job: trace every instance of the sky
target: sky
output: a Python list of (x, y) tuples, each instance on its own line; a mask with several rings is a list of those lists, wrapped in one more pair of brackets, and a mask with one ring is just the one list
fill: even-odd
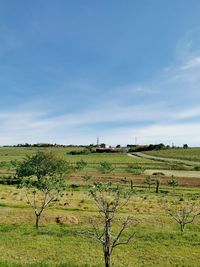
[(22, 143), (96, 144), (98, 135), (100, 142), (110, 145), (142, 144), (159, 143), (181, 145), (185, 143), (191, 146), (200, 146), (200, 0), (194, 0), (73, 0), (37, 0), (33, 1), (21, 0), (0, 0), (0, 145), (12, 145)]

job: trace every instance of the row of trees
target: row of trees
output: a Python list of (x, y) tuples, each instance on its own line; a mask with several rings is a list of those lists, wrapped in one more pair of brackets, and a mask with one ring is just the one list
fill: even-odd
[(158, 144), (154, 144), (144, 145), (133, 145), (129, 144), (128, 143), (127, 148), (129, 148), (129, 152), (138, 152), (147, 151), (156, 150), (171, 149), (178, 148), (182, 149), (181, 148), (185, 149), (189, 148), (188, 144), (183, 144), (183, 146), (181, 147), (172, 145), (171, 147), (168, 145), (166, 145), (162, 143)]
[[(159, 191), (161, 183), (161, 179), (159, 177), (155, 178), (153, 178), (150, 176), (148, 176), (145, 180), (144, 182), (148, 185), (149, 191), (150, 191), (152, 185), (155, 185), (156, 189), (156, 191), (155, 189), (156, 193), (159, 193)], [(171, 180), (169, 180), (167, 181), (168, 185), (172, 187), (174, 191), (174, 188), (178, 186), (178, 181), (172, 176)]]

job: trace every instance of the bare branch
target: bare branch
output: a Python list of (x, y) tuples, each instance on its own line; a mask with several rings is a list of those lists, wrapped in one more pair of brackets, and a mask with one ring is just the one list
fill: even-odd
[[(195, 208), (196, 204), (195, 202), (188, 202), (184, 203), (183, 202), (180, 206), (180, 203), (177, 203), (176, 206), (172, 206), (169, 208), (168, 206), (166, 209), (166, 205), (164, 205), (167, 212), (167, 213), (180, 225), (182, 233), (186, 225), (192, 223), (194, 220), (200, 213), (199, 209), (196, 210)], [(178, 204), (178, 208), (177, 206)]]
[(105, 241), (97, 237), (93, 232), (87, 231), (83, 231), (78, 233), (80, 234), (78, 235), (82, 235), (90, 238), (93, 239), (98, 242), (102, 244), (104, 244)]
[(97, 227), (95, 225), (93, 220), (91, 219), (89, 222), (92, 226), (94, 230), (94, 232), (98, 239), (101, 240), (105, 233), (105, 229), (100, 235), (99, 229), (97, 229)]
[(111, 252), (113, 249), (113, 248), (121, 244), (125, 244), (131, 240), (134, 235), (133, 233), (127, 240), (122, 242), (118, 242), (122, 234), (127, 227), (130, 222), (131, 220), (132, 222), (132, 217), (128, 216), (124, 222), (123, 222), (122, 226), (114, 240), (113, 240)]
[(133, 233), (129, 236), (127, 240), (123, 241), (121, 241), (115, 244), (112, 249), (117, 246), (127, 244), (132, 240), (136, 233), (135, 231), (134, 233)]

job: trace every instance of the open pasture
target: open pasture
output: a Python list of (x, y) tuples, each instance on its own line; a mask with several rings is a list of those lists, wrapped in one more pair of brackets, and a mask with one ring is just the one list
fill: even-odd
[[(12, 175), (14, 174), (14, 170), (12, 167), (10, 162), (14, 160), (20, 161), (24, 159), (26, 155), (32, 155), (39, 150), (41, 151), (45, 150), (52, 151), (73, 165), (80, 160), (87, 162), (87, 166), (82, 170), (72, 174), (69, 179), (72, 181), (83, 181), (83, 175), (91, 175), (91, 181), (110, 181), (122, 183), (126, 181), (130, 182), (132, 180), (134, 184), (139, 184), (143, 185), (146, 176), (157, 172), (163, 174), (161, 183), (165, 186), (172, 175), (177, 178), (180, 186), (200, 186), (200, 171), (194, 171), (194, 165), (189, 166), (182, 163), (178, 163), (172, 159), (168, 162), (160, 160), (151, 159), (140, 156), (131, 156), (125, 153), (116, 154), (100, 153), (93, 153), (86, 155), (72, 155), (68, 153), (73, 150), (83, 150), (83, 147), (70, 147), (62, 148), (58, 147), (48, 148), (38, 148), (2, 147), (0, 150), (0, 176), (2, 177)], [(99, 163), (104, 161), (111, 163), (114, 168), (112, 172), (107, 174), (103, 174), (99, 172)], [(134, 175), (136, 174), (127, 168), (132, 164), (143, 169), (141, 175)], [(167, 153), (166, 149), (161, 151), (155, 151), (155, 153)], [(188, 149), (179, 149), (178, 151), (191, 151)], [(170, 151), (176, 151), (175, 149)]]
[(161, 157), (175, 159), (187, 160), (196, 162), (200, 162), (200, 148), (189, 148), (185, 149), (181, 148), (176, 148), (172, 149), (167, 149), (150, 151), (142, 152), (148, 155), (159, 157)]
[(133, 158), (129, 157), (126, 153), (115, 154), (101, 153), (93, 153), (86, 155), (73, 155), (69, 154), (70, 151), (75, 150), (82, 150), (83, 148), (77, 147), (55, 148), (57, 147), (49, 148), (28, 148), (8, 147), (4, 148), (0, 148), (0, 175), (12, 175), (13, 173), (10, 162), (13, 161), (20, 161), (24, 159), (26, 155), (32, 155), (38, 151), (38, 150), (43, 151), (50, 151), (54, 152), (59, 156), (71, 164), (75, 164), (78, 160), (83, 160), (88, 163), (85, 169), (86, 172), (91, 172), (93, 173), (97, 171), (100, 162), (106, 161), (112, 164), (115, 169), (114, 172), (118, 173), (125, 172), (128, 164), (135, 164), (140, 166), (145, 169), (152, 169), (154, 168), (163, 169), (163, 167), (167, 165), (162, 162), (156, 162), (149, 159), (137, 158)]
[[(87, 188), (80, 185), (76, 190), (68, 189), (63, 197), (44, 212), (39, 230), (34, 229), (34, 217), (32, 209), (26, 203), (26, 198), (23, 191), (11, 186), (0, 186), (0, 218), (1, 222), (0, 227), (0, 259), (1, 257), (0, 266), (32, 266), (58, 266), (73, 267), (96, 266), (103, 267), (102, 249), (98, 243), (77, 233), (90, 228), (89, 219), (93, 218), (98, 225), (100, 219), (96, 207), (87, 192)], [(200, 217), (193, 224), (188, 226), (183, 235), (181, 235), (177, 225), (165, 212), (161, 204), (161, 199), (166, 198), (165, 192), (156, 196), (153, 189), (149, 192), (147, 188), (139, 188), (133, 194), (131, 199), (128, 203), (120, 212), (117, 217), (119, 219), (131, 215), (137, 223), (128, 228), (125, 234), (125, 237), (133, 231), (136, 232), (134, 239), (129, 245), (119, 247), (115, 250), (112, 258), (113, 266), (119, 267), (124, 266), (130, 267), (135, 266), (175, 266), (174, 263), (178, 266), (199, 266), (195, 264), (200, 261), (199, 246), (200, 234)], [(167, 196), (167, 200), (183, 197), (187, 199), (194, 197), (198, 198), (200, 192), (196, 189), (183, 189), (174, 191), (170, 190)], [(60, 217), (61, 223), (56, 223), (56, 217)], [(116, 230), (118, 227), (118, 223), (116, 223)]]
[[(173, 188), (168, 185), (168, 181), (171, 177), (171, 173), (166, 174), (178, 165), (172, 162), (167, 163), (139, 157), (131, 157), (126, 154), (98, 154), (94, 153), (87, 155), (69, 155), (69, 148), (45, 148), (56, 152), (61, 157), (74, 165), (77, 161), (82, 159), (87, 162), (86, 168), (66, 176), (66, 190), (63, 196), (46, 209), (41, 219), (41, 227), (37, 231), (34, 226), (34, 214), (32, 209), (27, 203), (25, 192), (13, 186), (0, 185), (0, 267), (40, 267), (90, 267), (104, 267), (101, 246), (93, 240), (81, 235), (80, 232), (92, 229), (89, 221), (92, 217), (97, 225), (100, 221), (98, 210), (93, 201), (89, 195), (88, 186), (96, 181), (118, 183), (127, 192), (132, 190), (132, 196), (127, 205), (122, 208), (116, 218), (115, 231), (119, 228), (120, 219), (133, 215), (133, 223), (125, 232), (125, 238), (135, 231), (135, 236), (131, 244), (118, 247), (113, 253), (112, 260), (113, 266), (119, 267), (146, 266), (152, 267), (157, 266), (161, 267), (174, 266), (199, 266), (195, 263), (200, 261), (199, 247), (200, 233), (200, 217), (196, 218), (193, 224), (188, 225), (184, 233), (180, 233), (179, 227), (175, 222), (166, 212), (162, 204), (163, 200), (170, 201), (175, 200), (179, 201), (186, 200), (200, 200), (200, 179), (197, 172), (189, 172), (198, 176), (185, 177), (186, 171), (174, 170), (177, 174), (178, 187)], [(22, 160), (26, 154), (33, 155), (38, 149), (32, 148), (0, 148), (0, 175), (13, 175), (15, 170), (9, 169), (11, 160)], [(158, 175), (154, 176), (161, 179), (159, 194), (155, 194), (155, 183), (149, 190), (144, 181), (151, 170)], [(98, 166), (101, 161), (106, 161), (112, 163), (114, 168), (110, 173), (99, 173)], [(142, 167), (142, 174), (137, 174), (128, 171), (129, 164)], [(91, 179), (87, 181), (83, 180), (83, 175), (90, 175)]]

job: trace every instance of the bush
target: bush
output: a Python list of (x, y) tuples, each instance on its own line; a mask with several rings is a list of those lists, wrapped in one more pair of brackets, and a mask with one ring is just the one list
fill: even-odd
[(143, 171), (142, 167), (140, 165), (136, 164), (128, 164), (127, 169), (126, 167), (126, 171), (134, 174), (141, 174)]
[(99, 171), (102, 173), (109, 173), (113, 171), (114, 169), (114, 168), (110, 162), (104, 161), (102, 162), (100, 162)]
[(200, 166), (195, 166), (194, 169), (194, 171), (200, 171)]
[(0, 177), (0, 184), (9, 185), (19, 185), (21, 183), (22, 179), (15, 176), (4, 176)]
[(73, 150), (69, 152), (67, 152), (67, 154), (74, 155), (87, 155), (93, 152), (89, 149), (84, 149), (82, 150)]
[(87, 166), (87, 162), (81, 159), (82, 160), (77, 161), (76, 164), (75, 168), (77, 171), (81, 171), (82, 170)]

